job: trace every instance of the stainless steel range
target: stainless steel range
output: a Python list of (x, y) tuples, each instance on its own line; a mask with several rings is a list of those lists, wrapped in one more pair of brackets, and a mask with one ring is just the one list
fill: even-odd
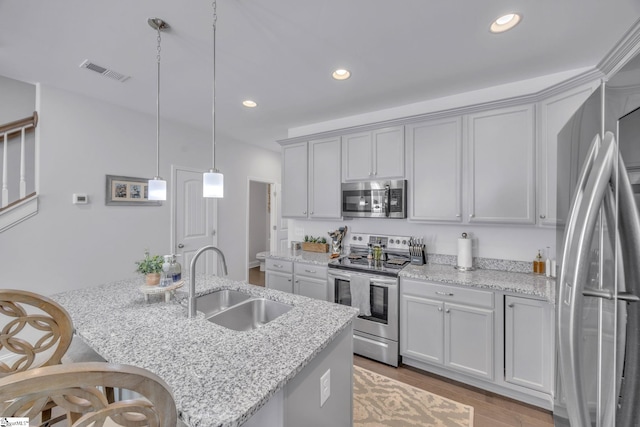
[(336, 303), (359, 307), (361, 311), (354, 324), (354, 353), (394, 366), (398, 366), (399, 358), (399, 309), (398, 274), (403, 267), (410, 262), (409, 245), (410, 238), (406, 236), (386, 236), (357, 233), (352, 233), (349, 239), (350, 250), (348, 255), (329, 263), (328, 276), (330, 299)]

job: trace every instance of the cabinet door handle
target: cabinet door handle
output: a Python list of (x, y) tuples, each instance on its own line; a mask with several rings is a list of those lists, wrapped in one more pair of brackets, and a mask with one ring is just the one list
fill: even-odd
[(442, 307), (438, 307), (438, 311), (442, 312), (441, 311), (443, 310)]
[(469, 214), (469, 218), (472, 219), (470, 218), (474, 218), (475, 215), (473, 214)]
[(508, 304), (509, 309), (510, 308), (513, 308), (515, 306), (513, 305), (515, 304), (512, 303)]
[(292, 282), (292, 279), (288, 279), (287, 278), (288, 282)]
[(438, 291), (434, 292), (438, 295), (449, 296), (454, 296), (454, 294), (449, 292)]
[(313, 215), (314, 213), (314, 211), (312, 211), (311, 210), (310, 215)]
[(460, 215), (459, 213), (455, 215), (458, 219), (459, 218), (461, 217), (461, 213)]
[(547, 218), (546, 217), (546, 215), (542, 214), (540, 214), (540, 218), (543, 219)]
[(295, 283), (298, 284), (299, 284), (299, 280), (296, 280)]
[(301, 212), (305, 215), (307, 214), (307, 211), (305, 211)]
[(445, 312), (446, 313), (450, 313), (450, 309), (446, 309)]

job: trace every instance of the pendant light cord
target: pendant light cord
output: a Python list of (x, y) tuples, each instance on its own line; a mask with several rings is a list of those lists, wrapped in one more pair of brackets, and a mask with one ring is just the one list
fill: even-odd
[(158, 25), (157, 32), (157, 103), (156, 110), (157, 122), (156, 126), (157, 130), (157, 151), (156, 149), (157, 157), (157, 162), (156, 177), (160, 176), (159, 172), (160, 156), (160, 73), (161, 51), (161, 29)]
[(217, 172), (215, 164), (215, 148), (216, 126), (215, 104), (216, 102), (216, 38), (217, 13), (217, 1), (215, 0), (212, 2), (213, 12), (213, 22), (212, 26), (213, 42), (213, 57), (212, 80), (212, 159), (213, 171)]

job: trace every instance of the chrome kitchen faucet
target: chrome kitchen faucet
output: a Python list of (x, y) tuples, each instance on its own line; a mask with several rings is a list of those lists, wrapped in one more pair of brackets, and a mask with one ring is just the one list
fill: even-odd
[(209, 250), (215, 251), (220, 257), (222, 262), (223, 273), (226, 277), (227, 273), (227, 267), (225, 258), (223, 253), (216, 247), (212, 245), (208, 245), (203, 247), (198, 250), (192, 259), (190, 265), (189, 289), (188, 304), (188, 318), (192, 318), (195, 317), (196, 311), (195, 283), (196, 267), (196, 262), (201, 254)]

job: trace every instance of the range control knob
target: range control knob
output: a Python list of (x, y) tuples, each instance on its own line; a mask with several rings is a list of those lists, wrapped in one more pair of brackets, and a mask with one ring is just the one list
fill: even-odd
[(354, 240), (357, 240), (357, 236), (353, 236), (352, 239), (352, 240), (356, 241)]
[(404, 239), (402, 242), (403, 245), (406, 245), (407, 243), (406, 239), (405, 241)]
[(359, 241), (362, 241), (362, 237), (360, 235), (358, 238)]

